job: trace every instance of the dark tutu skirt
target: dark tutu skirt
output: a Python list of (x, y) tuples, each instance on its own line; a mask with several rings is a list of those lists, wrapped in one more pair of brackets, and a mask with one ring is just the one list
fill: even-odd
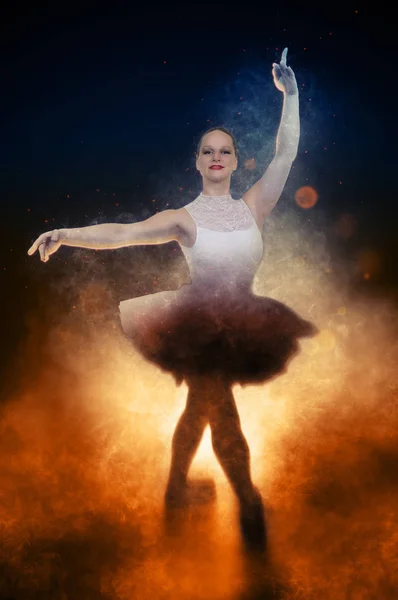
[[(235, 383), (246, 384), (264, 382), (285, 371), (289, 362), (298, 352), (298, 338), (314, 336), (318, 329), (311, 323), (303, 319), (282, 303), (267, 297), (257, 296), (249, 292), (221, 296), (213, 295), (204, 298), (191, 293), (186, 294), (179, 292), (163, 292), (143, 298), (136, 298), (121, 304), (122, 327), (142, 355), (165, 371), (172, 373), (177, 383), (192, 376), (221, 376), (231, 385)], [(129, 309), (123, 309), (123, 305), (127, 305)]]

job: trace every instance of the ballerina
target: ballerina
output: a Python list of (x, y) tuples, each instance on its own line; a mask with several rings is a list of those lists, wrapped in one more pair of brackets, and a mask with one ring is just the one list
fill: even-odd
[(284, 95), (282, 115), (277, 135), (275, 156), (262, 177), (237, 201), (230, 196), (231, 177), (238, 164), (237, 145), (232, 133), (223, 127), (213, 127), (203, 134), (198, 145), (196, 166), (203, 180), (203, 192), (193, 201), (179, 209), (162, 211), (144, 221), (128, 224), (103, 224), (79, 228), (48, 231), (39, 236), (29, 250), (31, 256), (37, 249), (44, 263), (62, 245), (95, 249), (111, 249), (134, 245), (159, 244), (177, 240), (187, 261), (192, 281), (177, 290), (161, 292), (121, 302), (119, 307), (122, 329), (146, 358), (173, 375), (177, 383), (185, 380), (188, 386), (187, 404), (173, 435), (171, 464), (165, 497), (166, 508), (184, 506), (188, 497), (188, 472), (206, 427), (210, 426), (214, 452), (234, 491), (239, 504), (242, 538), (249, 548), (263, 549), (267, 540), (262, 498), (251, 477), (249, 447), (243, 435), (231, 385), (264, 382), (285, 371), (288, 363), (298, 350), (298, 338), (316, 334), (315, 326), (300, 317), (285, 305), (272, 299), (255, 295), (251, 289), (255, 273), (263, 254), (262, 228), (265, 220), (279, 199), (297, 153), (300, 132), (298, 90), (294, 72), (286, 65), (287, 51), (285, 47), (279, 64), (273, 63), (272, 73), (275, 85)]

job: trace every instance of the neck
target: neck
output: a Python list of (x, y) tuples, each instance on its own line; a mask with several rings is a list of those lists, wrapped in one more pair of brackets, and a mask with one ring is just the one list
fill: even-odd
[(202, 194), (206, 196), (225, 196), (230, 195), (230, 187), (229, 182), (223, 182), (219, 184), (215, 184), (211, 182), (204, 182)]

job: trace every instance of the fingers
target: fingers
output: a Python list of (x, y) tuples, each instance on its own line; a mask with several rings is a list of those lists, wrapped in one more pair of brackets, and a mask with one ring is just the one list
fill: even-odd
[(33, 255), (39, 248), (40, 255), (42, 260), (47, 261), (49, 256), (48, 251), (48, 247), (50, 242), (58, 242), (59, 238), (59, 230), (54, 230), (52, 231), (43, 233), (37, 238), (28, 251), (28, 255)]
[(28, 255), (30, 255), (34, 254), (40, 245), (42, 241), (42, 236), (36, 239), (36, 240), (29, 249), (28, 251)]
[(280, 65), (276, 64), (278, 63), (273, 63), (273, 69), (272, 71), (273, 75), (276, 79), (280, 79), (280, 78), (282, 75), (282, 71)]
[(43, 262), (47, 262), (48, 259), (46, 253), (45, 249), (45, 245), (44, 244), (40, 244), (39, 249), (40, 257)]
[(287, 56), (288, 48), (284, 48), (281, 58), (280, 63), (281, 66), (286, 67)]

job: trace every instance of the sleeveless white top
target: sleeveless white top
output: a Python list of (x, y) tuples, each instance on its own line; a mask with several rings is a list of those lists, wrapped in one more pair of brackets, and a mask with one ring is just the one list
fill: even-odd
[(252, 283), (256, 271), (263, 255), (263, 245), (261, 233), (249, 208), (243, 199), (235, 200), (229, 195), (223, 196), (207, 196), (201, 193), (194, 201), (184, 206), (196, 224), (196, 239), (194, 245), (190, 248), (183, 246), (181, 248), (188, 264), (193, 286), (230, 287), (249, 287)]
[(120, 318), (123, 329), (128, 336), (132, 335), (137, 328), (141, 328), (164, 315), (172, 307), (196, 304), (210, 299), (214, 301), (218, 296), (231, 293), (231, 298), (235, 298), (237, 290), (247, 291), (250, 287), (263, 254), (263, 246), (261, 233), (249, 208), (242, 199), (235, 200), (230, 196), (206, 196), (201, 193), (197, 199), (183, 207), (188, 211), (195, 223), (197, 232), (195, 243), (191, 248), (180, 246), (188, 264), (191, 277), (191, 284), (186, 284), (177, 290), (167, 290), (123, 301), (119, 304)]

